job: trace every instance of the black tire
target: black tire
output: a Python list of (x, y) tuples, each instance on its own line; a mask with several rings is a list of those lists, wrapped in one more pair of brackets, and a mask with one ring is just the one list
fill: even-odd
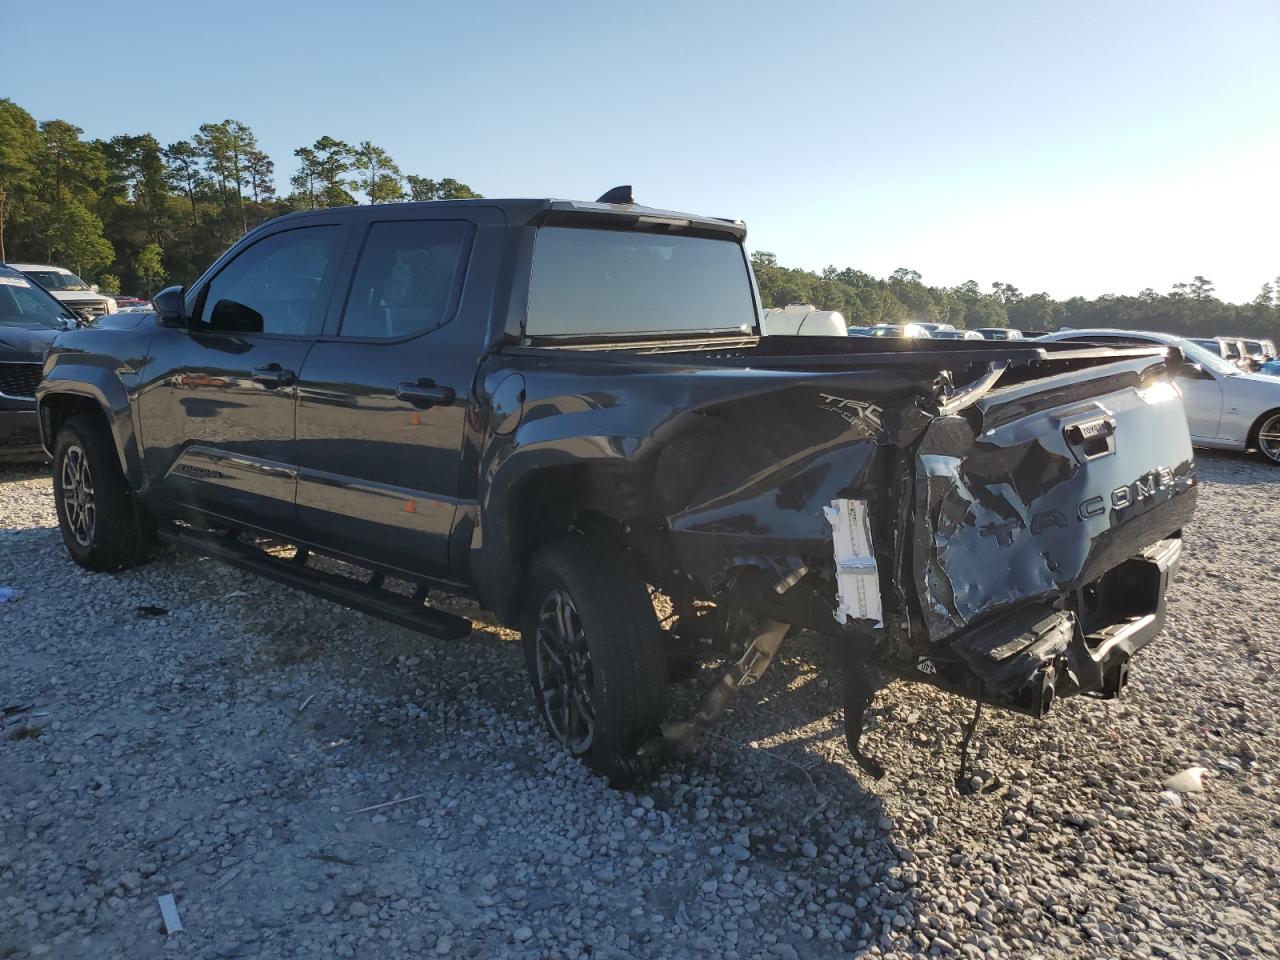
[[(68, 418), (59, 431), (55, 442), (53, 466), (54, 498), (62, 538), (73, 560), (86, 569), (101, 572), (115, 571), (138, 565), (146, 560), (154, 543), (154, 533), (122, 473), (118, 457), (105, 424), (90, 416), (76, 415)], [(75, 476), (88, 481), (88, 492), (76, 488)]]
[[(617, 788), (651, 777), (658, 763), (636, 756), (640, 744), (658, 735), (667, 710), (669, 690), (666, 656), (656, 615), (644, 580), (631, 556), (620, 544), (601, 537), (576, 536), (550, 543), (539, 550), (530, 568), (522, 628), (525, 656), (537, 707), (554, 738)], [(568, 614), (575, 655), (563, 651), (559, 661), (552, 659), (554, 624), (559, 623), (557, 598), (569, 598)], [(575, 705), (569, 712), (591, 717), (588, 735), (561, 708), (571, 701)], [(563, 661), (569, 684), (557, 685), (557, 663)], [(587, 693), (585, 705), (568, 692)]]

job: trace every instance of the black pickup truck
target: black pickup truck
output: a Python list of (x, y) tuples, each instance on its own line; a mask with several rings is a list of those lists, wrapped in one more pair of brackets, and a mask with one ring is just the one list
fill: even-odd
[[(666, 754), (686, 750), (737, 689), (756, 680), (788, 633), (803, 629), (827, 636), (845, 655), (851, 747), (858, 758), (856, 733), (876, 676), (904, 677), (1037, 717), (1065, 694), (1119, 695), (1133, 654), (1161, 629), (1165, 591), (1196, 496), (1192, 451), (1174, 374), (1182, 360), (1175, 350), (1051, 343), (759, 336), (760, 306), (740, 223), (637, 206), (624, 188), (597, 201), (471, 200), (329, 209), (281, 217), (248, 233), (189, 287), (163, 290), (150, 313), (57, 337), (37, 394), (43, 442), (52, 456), (61, 533), (73, 560), (94, 571), (139, 564), (158, 540), (193, 549), (439, 637), (466, 635), (470, 622), (431, 603), (431, 590), (469, 597), (522, 632), (535, 698), (554, 737), (617, 782), (641, 776)], [(667, 717), (670, 680), (710, 643), (747, 648), (689, 719)]]

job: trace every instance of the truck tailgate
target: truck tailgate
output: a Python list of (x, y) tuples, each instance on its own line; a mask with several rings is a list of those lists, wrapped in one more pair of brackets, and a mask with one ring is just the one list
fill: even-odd
[(915, 449), (910, 552), (920, 616), (930, 641), (942, 641), (968, 627), (1035, 599), (1055, 600), (1071, 594), (1150, 545), (1179, 531), (1194, 509), (1194, 467), (1185, 416), (1176, 390), (1167, 379), (1142, 379), (1127, 365), (1116, 364), (1076, 371), (998, 390), (956, 414), (932, 420)]

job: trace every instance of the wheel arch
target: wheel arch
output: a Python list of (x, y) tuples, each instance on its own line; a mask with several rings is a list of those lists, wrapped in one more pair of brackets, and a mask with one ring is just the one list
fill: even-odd
[(59, 365), (42, 383), (37, 396), (37, 407), (43, 447), (52, 455), (58, 431), (70, 416), (81, 414), (97, 418), (109, 432), (127, 483), (132, 490), (141, 491), (145, 486), (145, 472), (138, 447), (131, 407), (124, 385), (114, 378), (109, 380), (92, 367), (85, 373), (76, 372), (77, 379), (70, 379), (72, 372)]
[(647, 487), (635, 463), (578, 461), (533, 465), (510, 478), (510, 482), (489, 490), (481, 513), (480, 534), (472, 549), (472, 568), (482, 602), (505, 622), (514, 624), (524, 592), (527, 567), (540, 545), (577, 530), (588, 530), (595, 535), (624, 537), (627, 521), (646, 512), (642, 493)]

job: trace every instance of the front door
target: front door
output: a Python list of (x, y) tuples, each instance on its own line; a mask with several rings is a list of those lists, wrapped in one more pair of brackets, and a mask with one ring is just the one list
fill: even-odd
[(193, 319), (189, 330), (162, 328), (152, 342), (151, 361), (138, 405), (150, 481), (165, 492), (166, 499), (216, 519), (286, 533), (296, 529), (295, 401), (297, 377), (320, 326), (348, 226), (334, 222), (279, 230), (260, 237), (232, 255), (191, 297)]
[(1219, 437), (1223, 403), (1223, 387), (1217, 375), (1206, 370), (1189, 369), (1177, 376), (1177, 383), (1183, 394), (1183, 405), (1186, 413), (1190, 436), (1199, 439), (1214, 439)]
[(472, 207), (452, 218), (425, 218), (421, 209), (387, 210), (371, 208), (353, 243), (350, 289), (336, 300), (323, 337), (311, 350), (301, 374), (297, 420), (299, 483), (297, 501), (300, 521), (309, 540), (351, 556), (416, 574), (445, 577), (448, 567), (448, 543), (458, 505), (460, 462), (469, 392), (485, 334), (491, 277), (467, 284), (468, 268), (480, 224), (496, 212)]

